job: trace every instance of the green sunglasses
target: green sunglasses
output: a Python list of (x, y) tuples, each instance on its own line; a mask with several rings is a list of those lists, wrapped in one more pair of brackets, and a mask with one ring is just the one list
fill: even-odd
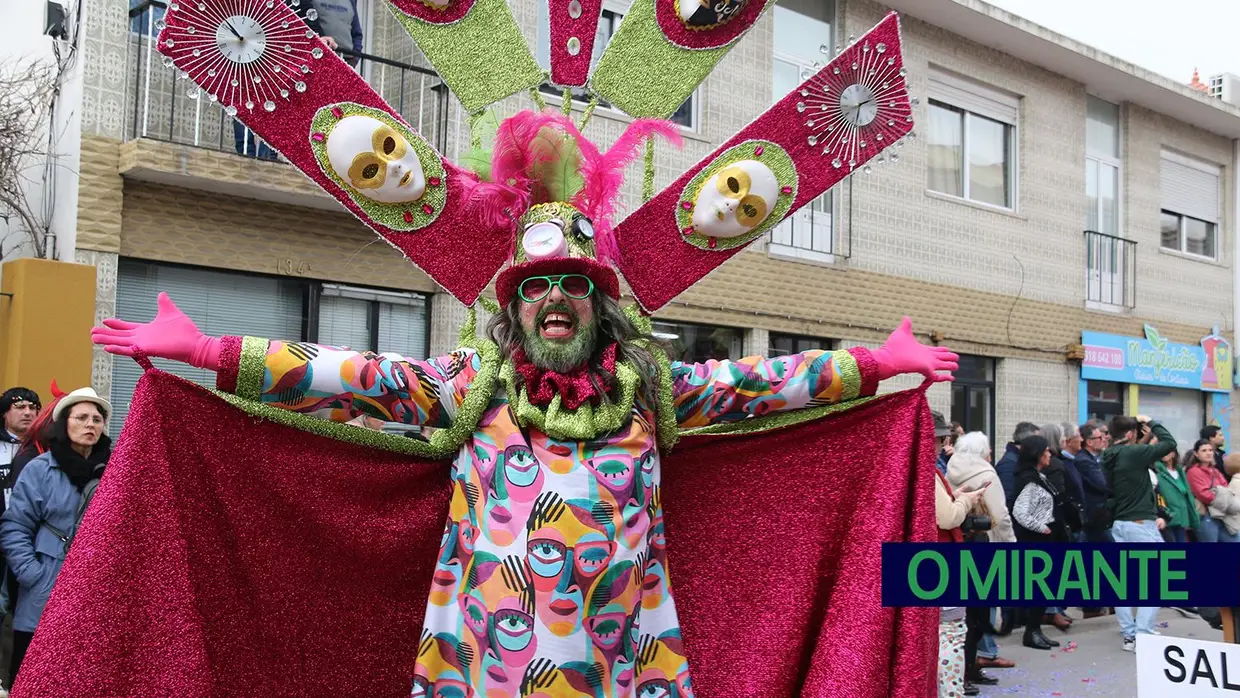
[(526, 302), (532, 303), (543, 299), (549, 294), (552, 288), (558, 286), (563, 294), (569, 298), (579, 300), (587, 298), (594, 292), (594, 282), (586, 276), (579, 274), (569, 274), (557, 276), (540, 276), (530, 277), (522, 281), (518, 289), (519, 296)]

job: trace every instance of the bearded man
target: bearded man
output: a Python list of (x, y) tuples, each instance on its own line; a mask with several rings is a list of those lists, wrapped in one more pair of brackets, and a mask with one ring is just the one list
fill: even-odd
[(481, 342), (428, 361), (292, 342), (206, 337), (162, 294), (156, 319), (147, 325), (109, 319), (92, 336), (111, 353), (133, 356), (137, 351), (218, 371), (220, 388), (282, 408), (346, 421), (359, 415), (447, 430), (468, 428), (452, 465), (452, 499), (428, 604), (412, 694), (429, 697), (455, 687), (464, 695), (517, 696), (536, 686), (555, 696), (554, 687), (597, 685), (606, 697), (644, 696), (658, 686), (677, 686), (681, 695), (691, 695), (673, 593), (667, 576), (660, 490), (660, 451), (673, 443), (677, 430), (873, 395), (880, 380), (905, 372), (920, 372), (929, 380), (949, 380), (957, 358), (945, 349), (919, 345), (905, 322), (879, 350), (813, 351), (770, 359), (671, 364), (649, 335), (649, 321), (621, 309), (618, 278), (610, 266), (596, 260), (592, 224), (575, 206), (563, 202), (533, 205), (521, 221), (516, 257), (495, 283), (500, 309), (488, 327), (495, 344)]

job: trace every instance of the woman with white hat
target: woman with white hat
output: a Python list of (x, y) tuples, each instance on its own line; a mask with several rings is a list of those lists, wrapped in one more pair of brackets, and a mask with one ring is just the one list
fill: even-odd
[(110, 453), (111, 441), (104, 431), (110, 405), (90, 388), (81, 388), (66, 395), (55, 406), (48, 451), (31, 460), (21, 473), (0, 524), (0, 543), (19, 585), (17, 607), (14, 616), (14, 645), (10, 675), (14, 681), (86, 507), (102, 475)]

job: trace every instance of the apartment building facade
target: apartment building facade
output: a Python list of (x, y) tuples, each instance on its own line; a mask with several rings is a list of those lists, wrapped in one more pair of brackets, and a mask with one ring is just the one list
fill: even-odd
[[(661, 148), (656, 164), (656, 185), (663, 186), (794, 87), (845, 42), (894, 9), (902, 13), (905, 58), (916, 106), (917, 138), (792, 217), (761, 243), (740, 254), (656, 315), (656, 331), (685, 361), (877, 344), (907, 314), (918, 332), (963, 353), (957, 382), (929, 389), (931, 405), (1002, 443), (1017, 421), (1070, 421), (1140, 409), (1172, 419), (1184, 439), (1204, 420), (1230, 425), (1228, 352), (1235, 328), (1237, 165), (1240, 111), (974, 0), (790, 0), (780, 3), (743, 39), (673, 118), (684, 127), (684, 149)], [(208, 333), (270, 336), (400, 352), (416, 357), (448, 351), (465, 310), (285, 163), (253, 157), (257, 149), (220, 109), (179, 79), (150, 47), (161, 3), (135, 0), (82, 0), (81, 168), (72, 259), (97, 267), (96, 316), (153, 317), (155, 292), (165, 289)], [(468, 120), (379, 0), (357, 0), (366, 42), (358, 69), (400, 113), (451, 158), (468, 146)], [(139, 373), (130, 362), (97, 351), (91, 380), (123, 413)], [(547, 62), (546, 5), (538, 0), (512, 0), (511, 7), (540, 61)], [(1151, 370), (1139, 361), (1152, 340), (1166, 342), (1158, 351), (1191, 353), (1199, 367)], [(602, 104), (586, 134), (604, 146), (620, 134), (627, 119)], [(629, 0), (605, 0), (596, 55), (623, 18)], [(501, 116), (532, 105), (532, 97), (520, 94), (496, 107)], [(640, 197), (637, 167), (624, 194), (630, 210)], [(563, 97), (550, 89), (540, 99), (558, 107)], [(1128, 343), (1137, 342), (1134, 366), (1126, 365)], [(910, 386), (895, 380), (884, 391)]]

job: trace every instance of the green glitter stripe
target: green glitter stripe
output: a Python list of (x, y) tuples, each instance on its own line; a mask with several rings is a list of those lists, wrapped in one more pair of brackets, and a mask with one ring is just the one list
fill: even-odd
[(459, 21), (446, 25), (431, 24), (405, 14), (389, 4), (391, 10), (467, 111), (472, 113), (513, 94), (540, 85), (544, 78), (544, 73), (535, 60), (505, 0), (477, 0), (469, 12)]
[(600, 98), (631, 116), (640, 117), (667, 118), (679, 108), (736, 42), (716, 49), (690, 50), (673, 45), (660, 30), (655, 14), (654, 0), (635, 0), (616, 33), (609, 42), (591, 77), (591, 87)]
[[(303, 431), (336, 440), (368, 447), (430, 459), (442, 459), (452, 454), (457, 449), (451, 449), (445, 452), (434, 449), (431, 445), (411, 438), (384, 433), (361, 427), (322, 419), (278, 408), (219, 391), (212, 391), (215, 395), (248, 414)], [(431, 436), (439, 436), (437, 432)]]
[(843, 401), (849, 401), (860, 397), (863, 380), (859, 364), (854, 356), (847, 350), (838, 350), (831, 352), (834, 365), (840, 376), (843, 386), (841, 396)]
[[(638, 343), (648, 350), (655, 360), (658, 374), (655, 399), (656, 423), (656, 433), (659, 449), (665, 452), (670, 451), (678, 441), (680, 433), (675, 413), (674, 392), (670, 361), (664, 349), (655, 342), (642, 341)], [(648, 336), (653, 333), (653, 322), (650, 317), (643, 315), (638, 305), (632, 304), (624, 308), (624, 313), (641, 333)]]
[(249, 400), (260, 400), (263, 390), (264, 379), (266, 372), (266, 357), (269, 343), (267, 339), (245, 336), (242, 339), (235, 394), (239, 397)]
[[(696, 233), (684, 234), (684, 230), (692, 226), (693, 211), (676, 205), (677, 227), (685, 241), (703, 250), (714, 251), (730, 250), (749, 244), (779, 224), (788, 214), (795, 199), (799, 179), (795, 163), (783, 148), (772, 142), (761, 140), (747, 140), (727, 150), (698, 172), (685, 187), (680, 196), (680, 201), (695, 202), (703, 186), (707, 180), (727, 167), (741, 160), (756, 160), (770, 168), (781, 188), (775, 205), (760, 224), (747, 233), (731, 238), (712, 238)], [(760, 156), (754, 154), (759, 146), (764, 150)], [(782, 193), (785, 187), (793, 189), (790, 193)], [(716, 242), (713, 248), (710, 244), (712, 239)]]
[[(322, 172), (342, 189), (373, 221), (397, 231), (411, 231), (423, 228), (434, 222), (447, 205), (447, 174), (442, 156), (414, 130), (393, 117), (388, 112), (349, 102), (342, 102), (319, 108), (312, 121), (309, 143)], [(405, 137), (418, 157), (426, 183), (422, 197), (412, 201), (396, 203), (379, 202), (362, 195), (342, 178), (332, 167), (327, 154), (327, 141), (339, 121), (332, 113), (332, 109), (339, 107), (344, 117), (356, 115), (369, 116), (389, 126)], [(324, 140), (318, 141), (311, 136), (315, 133), (326, 134)], [(441, 181), (437, 187), (429, 184), (432, 177)], [(431, 206), (431, 214), (424, 213), (423, 205)]]
[(740, 436), (761, 433), (791, 427), (862, 406), (877, 398), (872, 396), (818, 407), (774, 413), (765, 416), (745, 419), (734, 422), (715, 424), (681, 431), (680, 436), (715, 435)]

